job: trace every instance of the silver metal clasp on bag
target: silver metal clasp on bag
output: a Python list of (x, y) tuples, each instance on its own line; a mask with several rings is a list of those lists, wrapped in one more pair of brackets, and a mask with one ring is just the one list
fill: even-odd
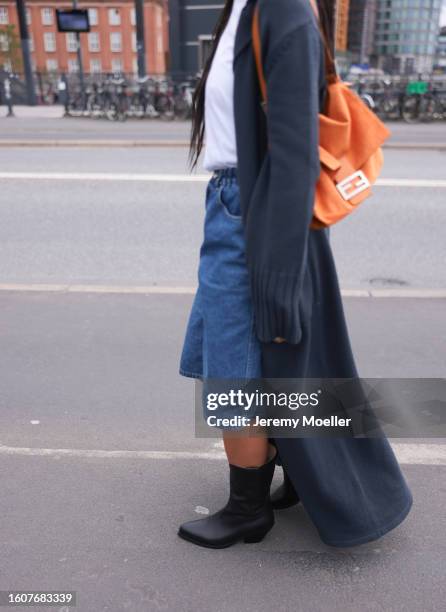
[(362, 170), (358, 170), (341, 181), (335, 185), (337, 189), (343, 198), (344, 200), (348, 200), (370, 187), (370, 183)]

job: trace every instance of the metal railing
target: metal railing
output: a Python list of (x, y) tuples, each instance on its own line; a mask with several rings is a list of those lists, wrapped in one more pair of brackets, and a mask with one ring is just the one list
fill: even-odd
[(136, 78), (120, 74), (113, 75), (103, 75), (99, 78), (93, 79), (87, 84), (84, 93), (77, 82), (67, 83), (66, 106), (66, 114), (72, 116), (87, 116), (95, 118), (103, 117), (113, 121), (131, 118), (159, 118), (168, 120), (179, 119), (187, 119), (191, 118), (193, 92), (196, 84), (193, 78), (179, 82), (167, 77), (152, 77)]
[[(114, 121), (136, 118), (189, 119), (191, 115), (193, 94), (199, 75), (153, 75), (140, 79), (131, 74), (86, 74), (84, 90), (77, 74), (36, 73), (35, 78), (38, 99), (41, 104), (64, 104), (66, 116), (102, 118)], [(408, 123), (446, 120), (446, 75), (420, 75), (416, 77), (380, 75), (355, 75), (347, 74), (344, 78), (358, 94), (365, 104), (384, 120), (404, 121)], [(26, 92), (20, 76), (0, 72), (0, 103), (9, 105), (11, 114), (13, 104), (24, 103)]]
[(421, 75), (417, 78), (391, 77), (386, 76), (370, 78), (362, 77), (348, 79), (354, 89), (366, 105), (378, 115), (382, 120), (402, 120), (408, 123), (436, 121), (446, 121), (446, 79), (443, 75), (439, 77), (425, 76)]
[[(47, 73), (49, 74), (35, 73), (35, 80), (37, 91), (37, 98), (40, 104), (63, 104), (66, 115), (98, 118), (102, 117), (112, 120), (124, 120), (131, 117), (138, 118), (189, 119), (191, 115), (193, 93), (197, 82), (197, 75), (176, 75), (176, 79), (169, 75), (155, 75), (139, 78), (132, 74), (116, 73), (106, 73), (86, 75), (83, 89), (77, 73), (65, 74)], [(9, 97), (13, 104), (26, 104), (26, 93), (21, 75), (2, 72), (0, 76), (0, 103), (5, 104), (5, 82), (9, 90)]]

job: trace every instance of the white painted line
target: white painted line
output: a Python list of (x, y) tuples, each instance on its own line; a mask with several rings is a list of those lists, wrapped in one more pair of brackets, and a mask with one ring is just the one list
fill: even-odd
[(148, 460), (171, 459), (191, 459), (214, 460), (222, 460), (226, 458), (224, 452), (218, 451), (203, 452), (175, 451), (111, 450), (100, 450), (78, 449), (61, 448), (57, 449), (47, 448), (15, 447), (0, 445), (0, 455), (39, 456), (60, 456), (84, 458), (113, 459), (144, 459)]
[(0, 286), (0, 291), (31, 292), (82, 293), (104, 293), (127, 294), (168, 294), (193, 295), (196, 291), (196, 287), (190, 286), (158, 286), (154, 285), (142, 286), (125, 286), (78, 284), (50, 284), (2, 283)]
[[(160, 182), (207, 182), (213, 174), (169, 174), (121, 173), (99, 172), (0, 172), (0, 179), (7, 180), (57, 180), (87, 181)], [(439, 188), (446, 188), (446, 180), (436, 179), (383, 178), (377, 180), (376, 185), (386, 187)]]
[(386, 186), (395, 187), (399, 186), (404, 187), (413, 187), (442, 188), (446, 188), (446, 180), (438, 179), (420, 179), (398, 178), (381, 178), (376, 181), (376, 185), (381, 186)]
[(363, 289), (344, 289), (340, 291), (344, 297), (359, 297), (361, 298), (366, 297), (371, 297), (370, 292), (369, 290)]
[[(121, 285), (66, 284), (24, 283), (0, 283), (0, 291), (23, 292), (44, 292), (67, 293), (132, 294), (177, 295), (193, 295), (197, 291), (195, 286), (174, 286), (140, 285), (131, 286)], [(446, 299), (446, 289), (422, 289), (398, 288), (394, 289), (341, 289), (342, 297), (367, 298), (409, 298), (432, 299)]]
[(383, 149), (404, 149), (411, 150), (415, 149), (424, 150), (442, 150), (446, 149), (446, 143), (442, 142), (434, 143), (436, 142), (419, 142), (421, 143), (413, 142), (405, 142), (391, 141), (383, 144)]
[(207, 182), (213, 174), (206, 175), (172, 174), (138, 174), (132, 173), (70, 172), (0, 172), (0, 179), (13, 180), (56, 180), (91, 181), (103, 181), (146, 182)]
[(0, 147), (12, 147), (19, 148), (23, 147), (30, 148), (50, 148), (54, 147), (67, 148), (142, 148), (168, 148), (189, 147), (189, 142), (185, 140), (169, 139), (134, 140), (130, 139), (121, 139), (117, 140), (107, 139), (87, 139), (61, 139), (57, 140), (41, 139), (22, 140), (16, 139), (0, 139)]
[(417, 298), (442, 299), (446, 298), (446, 289), (411, 289), (407, 288), (403, 289), (396, 289), (374, 289), (369, 292), (371, 297), (378, 298)]
[[(2, 138), (0, 141), (0, 147), (27, 147), (31, 148), (35, 147), (86, 148), (138, 148), (185, 147), (189, 147), (189, 140), (185, 139), (168, 139), (164, 138), (154, 139), (132, 139), (128, 138), (124, 139), (90, 139), (86, 138), (78, 139), (16, 139), (8, 139)], [(424, 142), (408, 143), (395, 141), (382, 144), (384, 149), (419, 150), (427, 150), (438, 151), (446, 149), (446, 143)], [(204, 6), (193, 6), (197, 9), (202, 9)], [(0, 116), (6, 117), (0, 111)], [(198, 43), (194, 42), (189, 44), (195, 45)]]
[(396, 455), (398, 460), (401, 464), (414, 465), (446, 465), (446, 445), (438, 444), (416, 444), (393, 443), (392, 447)]
[[(160, 294), (195, 294), (196, 290), (196, 287), (188, 286), (190, 287), (184, 286), (103, 286), (99, 285), (94, 287), (94, 292), (103, 293), (137, 293)], [(68, 292), (91, 292), (89, 285), (68, 285)]]
[[(155, 460), (226, 460), (225, 452), (216, 451), (204, 452), (180, 451), (155, 451), (107, 450), (97, 450), (61, 448), (57, 449), (47, 448), (15, 447), (0, 445), (0, 456), (17, 456), (64, 457), (108, 459), (132, 459)], [(392, 443), (392, 447), (400, 463), (407, 465), (446, 465), (446, 445), (436, 444), (414, 444)]]

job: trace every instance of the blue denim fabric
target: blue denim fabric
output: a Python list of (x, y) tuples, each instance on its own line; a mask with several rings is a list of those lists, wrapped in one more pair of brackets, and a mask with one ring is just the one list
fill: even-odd
[(198, 288), (193, 304), (188, 323), (180, 363), (180, 375), (202, 379), (240, 379), (261, 378), (261, 355), (260, 344), (256, 337), (254, 317), (250, 293), (248, 272), (245, 262), (245, 246), (236, 167), (215, 170), (207, 185), (205, 205), (204, 238), (201, 248), (198, 275)]

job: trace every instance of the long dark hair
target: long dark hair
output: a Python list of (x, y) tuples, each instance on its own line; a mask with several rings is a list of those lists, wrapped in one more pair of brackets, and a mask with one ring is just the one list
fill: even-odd
[[(229, 19), (233, 4), (233, 0), (226, 0), (226, 1), (212, 34), (212, 48), (204, 67), (203, 71), (193, 95), (192, 106), (192, 120), (189, 153), (189, 163), (191, 171), (196, 165), (203, 146), (204, 132), (204, 110), (205, 86), (215, 52), (221, 35)], [(335, 0), (316, 0), (318, 8), (322, 35), (334, 55), (334, 14)]]

